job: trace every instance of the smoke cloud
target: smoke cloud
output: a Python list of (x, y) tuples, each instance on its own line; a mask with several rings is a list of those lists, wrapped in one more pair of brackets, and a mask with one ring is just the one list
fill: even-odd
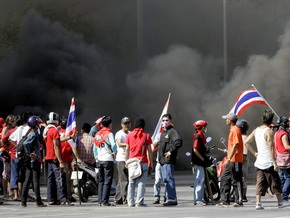
[[(50, 111), (55, 111), (63, 115), (67, 115), (71, 98), (75, 97), (79, 126), (84, 122), (93, 122), (96, 118), (105, 114), (113, 117), (113, 133), (119, 129), (119, 121), (124, 116), (128, 116), (133, 120), (137, 114), (142, 115), (146, 121), (145, 130), (152, 134), (157, 121), (167, 99), (168, 93), (172, 93), (168, 112), (172, 114), (174, 124), (184, 140), (184, 146), (180, 152), (179, 158), (185, 161), (178, 162), (180, 168), (188, 168), (190, 160), (185, 160), (185, 153), (191, 149), (191, 136), (194, 129), (192, 125), (196, 120), (203, 119), (209, 122), (207, 135), (213, 138), (212, 144), (222, 147), (219, 141), (220, 137), (227, 138), (228, 128), (221, 116), (228, 113), (233, 105), (239, 92), (249, 88), (253, 83), (269, 103), (279, 115), (289, 115), (288, 93), (287, 89), (290, 79), (290, 60), (290, 29), (288, 25), (283, 35), (279, 37), (280, 48), (273, 56), (267, 56), (260, 54), (250, 56), (246, 65), (236, 68), (231, 78), (226, 82), (222, 81), (223, 73), (223, 60), (219, 57), (201, 54), (195, 48), (180, 44), (171, 45), (165, 53), (149, 58), (142, 69), (134, 72), (125, 67), (126, 63), (122, 63), (100, 49), (97, 45), (86, 43), (81, 35), (68, 31), (56, 22), (51, 22), (32, 10), (27, 15), (21, 27), (17, 48), (5, 59), (0, 62), (0, 74), (3, 79), (0, 89), (0, 110), (2, 114), (18, 114), (26, 110), (30, 110), (37, 114), (44, 116)], [(260, 118), (265, 106), (255, 105), (245, 111), (241, 118), (250, 121), (250, 131), (260, 124)]]
[[(228, 128), (221, 116), (228, 113), (233, 106), (239, 92), (249, 88), (253, 83), (263, 96), (278, 114), (288, 116), (290, 113), (289, 108), (287, 87), (290, 81), (290, 61), (290, 29), (288, 25), (284, 34), (279, 38), (280, 48), (273, 57), (268, 57), (264, 55), (253, 55), (249, 57), (246, 66), (236, 68), (232, 77), (228, 82), (221, 81), (222, 73), (222, 60), (211, 57), (204, 57), (193, 49), (185, 46), (178, 45), (170, 47), (167, 53), (159, 55), (149, 60), (145, 68), (133, 75), (129, 75), (127, 81), (128, 86), (133, 90), (137, 90), (135, 101), (136, 105), (143, 105), (144, 111), (147, 111), (146, 117), (150, 117), (150, 113), (154, 110), (158, 109), (161, 111), (166, 100), (168, 93), (172, 93), (169, 111), (173, 116), (173, 122), (181, 134), (184, 139), (184, 146), (181, 150), (180, 154), (180, 158), (184, 158), (187, 151), (190, 151), (191, 145), (191, 135), (194, 129), (192, 125), (196, 120), (203, 119), (209, 122), (208, 131), (207, 135), (213, 138), (211, 143), (216, 143), (216, 147), (222, 147), (218, 140), (222, 137), (227, 138), (228, 132)], [(248, 120), (250, 124), (250, 131), (261, 123), (261, 116), (263, 111), (267, 107), (260, 105), (254, 105), (245, 111), (240, 118)]]
[[(50, 111), (56, 111), (62, 114), (68, 114), (69, 105), (72, 97), (76, 97), (79, 105), (83, 105), (82, 98), (78, 98), (80, 94), (86, 90), (90, 85), (92, 87), (97, 86), (101, 88), (105, 86), (110, 86), (110, 79), (99, 82), (104, 76), (104, 60), (99, 50), (93, 45), (86, 44), (80, 35), (67, 31), (57, 22), (53, 23), (43, 17), (33, 10), (30, 10), (24, 20), (19, 36), (17, 49), (8, 57), (0, 63), (0, 72), (1, 78), (6, 78), (0, 87), (1, 113), (6, 114), (12, 113), (16, 114), (21, 113), (25, 110), (30, 110), (40, 115), (45, 115)], [(106, 73), (108, 79), (111, 76)]]

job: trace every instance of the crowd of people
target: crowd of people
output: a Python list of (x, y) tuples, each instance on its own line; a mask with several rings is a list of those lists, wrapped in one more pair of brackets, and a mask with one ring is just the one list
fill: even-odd
[[(173, 171), (175, 167), (179, 148), (184, 144), (179, 132), (175, 128), (170, 114), (162, 114), (162, 129), (152, 141), (151, 135), (145, 131), (145, 121), (141, 116), (137, 116), (131, 124), (131, 118), (125, 117), (120, 121), (121, 129), (114, 135), (111, 130), (112, 120), (110, 116), (101, 116), (92, 126), (88, 123), (83, 124), (79, 135), (75, 132), (71, 135), (66, 135), (67, 118), (51, 111), (43, 122), (40, 117), (30, 112), (24, 112), (21, 116), (9, 115), (5, 120), (0, 118), (1, 135), (0, 135), (2, 168), (1, 185), (3, 199), (0, 204), (6, 200), (19, 201), (22, 207), (27, 207), (27, 201), (33, 200), (39, 208), (49, 205), (56, 205), (73, 206), (76, 200), (73, 196), (71, 177), (73, 160), (98, 168), (98, 205), (103, 206), (126, 205), (130, 207), (142, 207), (147, 206), (144, 201), (146, 183), (149, 170), (155, 171), (154, 195), (152, 204), (161, 204), (161, 185), (163, 181), (165, 189), (163, 199), (163, 206), (178, 206), (174, 175)], [(247, 172), (249, 165), (249, 152), (256, 156), (255, 166), (257, 170), (256, 201), (256, 210), (264, 209), (261, 202), (261, 196), (265, 195), (269, 189), (277, 198), (279, 208), (290, 206), (288, 199), (290, 192), (290, 164), (289, 121), (288, 117), (280, 117), (278, 125), (273, 125), (274, 112), (267, 110), (262, 114), (262, 125), (258, 127), (247, 137), (247, 131), (250, 124), (245, 120), (238, 120), (238, 116), (232, 113), (222, 116), (229, 128), (228, 143), (225, 160), (223, 164), (224, 170), (220, 178), (221, 201), (215, 205), (219, 207), (230, 207), (232, 190), (234, 190), (232, 207), (241, 207), (247, 200)], [(205, 199), (204, 194), (206, 186), (206, 169), (211, 163), (207, 154), (206, 135), (208, 123), (204, 120), (198, 120), (192, 124), (195, 130), (192, 137), (193, 142), (191, 156), (191, 162), (194, 176), (193, 197), (193, 203), (197, 206), (205, 206), (209, 203)], [(40, 194), (40, 179), (41, 171), (45, 171), (45, 177), (47, 185), (47, 205), (43, 201)], [(137, 159), (141, 173), (136, 178), (132, 168), (128, 166), (129, 160)], [(113, 203), (109, 200), (113, 182), (117, 184)], [(24, 152), (20, 153), (17, 148), (22, 140)], [(30, 186), (34, 192), (35, 198), (29, 196)], [(257, 151), (250, 145), (255, 139)], [(153, 160), (153, 151), (156, 151), (156, 160)], [(70, 146), (72, 140), (77, 146)], [(135, 198), (135, 188), (137, 193)]]
[[(73, 160), (89, 165), (98, 169), (98, 202), (100, 206), (109, 206), (120, 204), (137, 207), (145, 206), (144, 199), (147, 176), (150, 168), (154, 170), (151, 135), (144, 131), (145, 121), (141, 116), (137, 116), (133, 123), (133, 130), (130, 132), (131, 120), (125, 116), (121, 121), (121, 128), (114, 137), (111, 128), (112, 120), (110, 116), (103, 116), (97, 119), (93, 126), (88, 123), (82, 124), (81, 135), (77, 137), (77, 132), (72, 135), (66, 135), (67, 118), (51, 111), (44, 122), (39, 116), (27, 111), (20, 116), (10, 115), (5, 119), (0, 118), (1, 128), (1, 159), (3, 163), (1, 188), (3, 198), (0, 204), (6, 200), (19, 201), (22, 207), (27, 207), (27, 201), (34, 201), (38, 207), (45, 207), (49, 205), (56, 205), (73, 206), (76, 200), (73, 196), (71, 177)], [(176, 163), (177, 151), (182, 145), (182, 140), (179, 134), (173, 127), (171, 114), (165, 114), (162, 121), (164, 130), (159, 134), (158, 147), (158, 159), (160, 159), (162, 176), (165, 186), (165, 193), (164, 206), (177, 205), (177, 201), (173, 171)], [(130, 177), (130, 170), (126, 165), (126, 161), (136, 157), (140, 163), (142, 172), (140, 176), (136, 178)], [(40, 177), (42, 171), (46, 171), (44, 177), (47, 185), (47, 205), (41, 200), (40, 189)], [(116, 190), (114, 202), (109, 202), (113, 180), (116, 184)], [(35, 198), (28, 194), (31, 187), (34, 192)], [(17, 149), (23, 144), (23, 154)], [(72, 139), (76, 147), (69, 145)], [(137, 191), (137, 195), (135, 200), (135, 187)]]
[[(283, 116), (279, 118), (277, 125), (273, 124), (274, 113), (270, 110), (265, 110), (262, 116), (262, 123), (260, 127), (255, 128), (251, 134), (247, 137), (247, 131), (249, 127), (249, 123), (245, 120), (238, 120), (238, 117), (233, 112), (221, 117), (226, 120), (226, 124), (230, 129), (228, 139), (228, 146), (226, 150), (226, 159), (223, 163), (224, 170), (221, 176), (220, 182), (221, 200), (216, 206), (221, 207), (229, 207), (232, 200), (233, 202), (232, 207), (242, 207), (247, 200), (247, 178), (249, 163), (249, 150), (256, 158), (254, 165), (257, 171), (256, 184), (256, 210), (260, 210), (264, 209), (261, 200), (261, 196), (265, 196), (268, 192), (268, 188), (276, 196), (278, 203), (278, 208), (282, 208), (290, 206), (289, 198), (290, 192), (290, 161), (289, 128), (290, 118)], [(198, 120), (193, 124), (196, 130), (193, 136), (192, 159), (192, 164), (194, 175), (194, 204), (198, 206), (206, 206), (207, 204), (204, 199), (204, 194), (206, 175), (206, 168), (208, 160), (205, 135), (207, 128), (207, 122), (203, 120)], [(255, 139), (257, 151), (250, 145)]]

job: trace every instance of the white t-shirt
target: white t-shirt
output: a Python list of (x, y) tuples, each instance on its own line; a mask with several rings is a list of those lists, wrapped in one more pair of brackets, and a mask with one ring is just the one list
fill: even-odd
[(15, 142), (18, 143), (27, 132), (30, 128), (28, 125), (22, 125), (18, 127), (9, 137), (10, 140)]
[[(27, 132), (30, 128), (28, 125), (22, 125), (20, 126), (9, 136), (9, 140), (14, 141), (12, 142), (16, 142), (17, 145), (18, 143)], [(16, 153), (16, 158), (17, 156), (17, 151)]]
[(122, 144), (123, 143), (124, 143), (128, 134), (126, 134), (123, 130), (119, 130), (116, 134), (115, 136), (115, 140), (117, 145), (117, 150), (116, 161), (126, 161), (126, 147), (119, 147), (117, 140), (118, 139), (120, 139)]

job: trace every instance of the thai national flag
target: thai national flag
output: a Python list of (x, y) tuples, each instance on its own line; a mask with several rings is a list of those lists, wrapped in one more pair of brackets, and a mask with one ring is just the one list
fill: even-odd
[[(76, 124), (76, 116), (75, 107), (74, 98), (72, 98), (71, 104), (68, 117), (66, 128), (66, 130), (65, 137), (70, 136), (76, 133), (77, 129)], [(72, 139), (68, 141), (69, 143), (72, 147), (75, 147), (74, 139), (73, 141)]]
[[(170, 98), (171, 93), (170, 92), (166, 103), (159, 119), (154, 132), (152, 136), (152, 142), (154, 143), (155, 140), (158, 135), (158, 134), (162, 132), (162, 115), (166, 114), (168, 110)], [(152, 146), (152, 151), (154, 152), (157, 148), (154, 149), (153, 147), (153, 143)]]
[(250, 88), (242, 92), (240, 92), (236, 100), (236, 102), (232, 109), (231, 109), (230, 113), (233, 113), (239, 116), (243, 113), (243, 111), (249, 107), (254, 104), (260, 104), (265, 105), (269, 107), (269, 106), (262, 96), (259, 93), (255, 88)]

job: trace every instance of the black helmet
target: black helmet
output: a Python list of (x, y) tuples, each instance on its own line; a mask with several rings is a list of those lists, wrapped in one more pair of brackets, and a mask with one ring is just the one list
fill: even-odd
[(38, 116), (32, 115), (34, 116), (30, 116), (27, 120), (27, 122), (28, 126), (33, 128), (37, 125), (39, 120), (39, 116)]
[(61, 123), (60, 121), (61, 125), (61, 128), (65, 129), (67, 124), (67, 120), (68, 120), (66, 116), (62, 116), (60, 119)]
[(283, 116), (281, 116), (278, 120), (278, 125), (284, 129), (286, 129), (289, 125), (289, 121), (287, 117)]
[(242, 134), (246, 134), (249, 128), (249, 123), (245, 120), (241, 119), (243, 120), (238, 120), (236, 123), (236, 124), (240, 129)]

